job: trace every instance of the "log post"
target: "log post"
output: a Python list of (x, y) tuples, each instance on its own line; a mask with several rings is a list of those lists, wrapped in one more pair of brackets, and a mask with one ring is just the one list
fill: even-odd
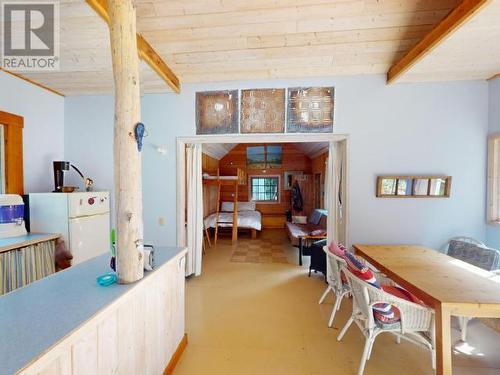
[(118, 282), (124, 284), (133, 282), (142, 278), (144, 261), (143, 248), (142, 188), (141, 160), (134, 134), (135, 125), (140, 121), (140, 104), (139, 63), (136, 34), (136, 13), (132, 0), (108, 0), (108, 7), (110, 18), (110, 37), (115, 88), (114, 145), (114, 174), (116, 225), (116, 261)]

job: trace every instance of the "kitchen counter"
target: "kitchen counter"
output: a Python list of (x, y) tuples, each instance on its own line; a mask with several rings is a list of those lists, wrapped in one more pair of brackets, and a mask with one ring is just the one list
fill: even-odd
[(186, 250), (182, 248), (166, 247), (156, 249), (155, 255), (156, 267), (152, 272), (145, 272), (145, 278), (133, 284), (122, 285), (116, 284), (106, 287), (99, 286), (96, 281), (97, 277), (110, 271), (109, 264), (109, 254), (99, 256), (33, 283), (26, 287), (14, 291), (0, 298), (0, 374), (15, 374), (50, 350), (78, 328), (88, 323), (98, 313), (129, 292), (137, 288), (175, 258), (184, 257)]
[(60, 234), (36, 233), (27, 233), (27, 235), (4, 238), (0, 239), (0, 253), (3, 252), (12, 250), (23, 247), (34, 245), (34, 244), (46, 241), (58, 239), (60, 236)]

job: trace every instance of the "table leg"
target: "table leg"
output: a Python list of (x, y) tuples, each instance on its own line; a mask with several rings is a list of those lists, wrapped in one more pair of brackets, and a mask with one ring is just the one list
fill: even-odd
[(436, 338), (435, 342), (436, 348), (436, 374), (441, 375), (448, 375), (452, 374), (451, 338), (451, 318), (450, 311), (442, 305), (439, 305), (435, 310), (436, 334)]
[(302, 260), (303, 246), (303, 242), (301, 237), (299, 237), (299, 266), (302, 266)]

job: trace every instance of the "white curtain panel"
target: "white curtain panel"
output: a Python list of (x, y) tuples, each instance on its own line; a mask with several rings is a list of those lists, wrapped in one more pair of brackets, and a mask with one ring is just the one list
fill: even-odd
[(334, 229), (335, 220), (333, 216), (334, 210), (333, 204), (334, 202), (334, 194), (333, 190), (334, 186), (332, 179), (333, 175), (333, 157), (335, 148), (335, 144), (332, 142), (330, 142), (326, 168), (325, 170), (324, 191), (325, 207), (328, 213), (327, 220), (327, 235), (328, 243), (330, 243), (335, 236)]
[(346, 228), (346, 166), (346, 141), (340, 141), (336, 143), (336, 162), (334, 162), (334, 167), (336, 179), (335, 181), (336, 187), (336, 205), (335, 205), (337, 213), (337, 238), (343, 245), (348, 246), (348, 238), (346, 238), (347, 231)]
[(187, 245), (188, 251), (186, 265), (186, 276), (194, 274), (198, 277), (201, 273), (202, 260), (203, 222), (202, 178), (202, 148), (200, 144), (191, 144), (186, 146), (186, 179), (187, 187), (186, 191), (187, 197)]
[(343, 238), (343, 220), (342, 203), (340, 197), (341, 193), (340, 188), (342, 181), (342, 158), (343, 150), (340, 142), (330, 142), (329, 151), (325, 176), (325, 205), (328, 211), (328, 228), (327, 233), (329, 242), (333, 240), (343, 243), (345, 246), (345, 238)]

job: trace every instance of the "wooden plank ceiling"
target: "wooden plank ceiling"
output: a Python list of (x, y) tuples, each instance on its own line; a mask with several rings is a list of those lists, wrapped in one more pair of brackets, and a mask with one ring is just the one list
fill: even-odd
[[(208, 155), (213, 158), (220, 160), (235, 147), (239, 144), (236, 143), (207, 143), (202, 145), (202, 152)], [(305, 142), (303, 143), (292, 143), (297, 149), (310, 158), (313, 158), (325, 152), (328, 152), (329, 142)]]
[(412, 82), (458, 80), (474, 80), (489, 79), (500, 72), (500, 0), (492, 0), (473, 17), (452, 34), (417, 64), (399, 78), (399, 82)]
[[(420, 40), (458, 4), (459, 0), (191, 0), (137, 0), (138, 30), (153, 47), (180, 79), (181, 83), (339, 75), (352, 74), (385, 74), (392, 65)], [(61, 7), (61, 71), (56, 73), (28, 74), (29, 77), (66, 94), (111, 93), (113, 88), (107, 24), (82, 0), (62, 0)], [(164, 82), (147, 66), (142, 63), (142, 92), (171, 91)], [(418, 72), (411, 71), (414, 78)]]

